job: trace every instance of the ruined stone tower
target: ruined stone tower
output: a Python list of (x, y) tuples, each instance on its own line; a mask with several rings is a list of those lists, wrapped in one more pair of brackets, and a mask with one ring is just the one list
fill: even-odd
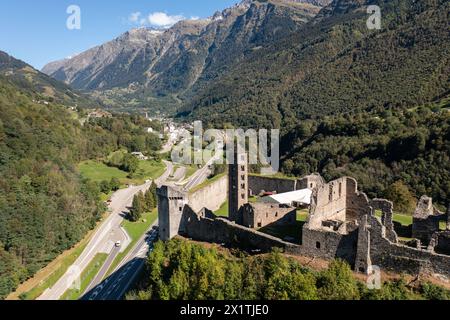
[(184, 228), (181, 224), (182, 216), (184, 207), (187, 203), (187, 197), (185, 193), (172, 187), (167, 186), (163, 186), (157, 189), (158, 203), (159, 234), (160, 240), (167, 241), (176, 236)]
[(244, 204), (248, 203), (248, 161), (246, 153), (241, 153), (235, 152), (233, 164), (229, 164), (229, 192), (228, 196), (229, 204), (229, 219), (239, 224), (243, 224), (238, 214), (239, 210)]
[(423, 195), (419, 201), (413, 216), (412, 237), (421, 240), (427, 246), (430, 242), (434, 233), (439, 231), (439, 225), (441, 217), (437, 211), (434, 207), (432, 198)]

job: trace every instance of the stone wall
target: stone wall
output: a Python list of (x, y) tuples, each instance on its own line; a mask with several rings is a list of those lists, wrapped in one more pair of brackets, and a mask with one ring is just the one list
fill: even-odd
[(302, 178), (297, 181), (297, 187), (296, 185), (297, 190), (306, 189), (313, 189), (325, 183), (324, 179), (318, 174), (311, 174), (313, 175), (309, 175)]
[(266, 177), (253, 175), (249, 175), (248, 180), (249, 190), (250, 194), (257, 195), (264, 191), (265, 192), (271, 192), (275, 191), (277, 193), (284, 193), (297, 190), (296, 187), (298, 182), (295, 180), (271, 177)]
[(194, 211), (198, 212), (203, 208), (207, 208), (212, 211), (216, 211), (227, 201), (228, 193), (228, 177), (225, 175), (212, 183), (206, 186), (201, 189), (189, 194), (188, 197), (189, 204)]
[(275, 247), (282, 248), (286, 247), (287, 243), (279, 239), (252, 229), (241, 226), (224, 218), (219, 218), (215, 217), (209, 218), (196, 214), (189, 206), (185, 206), (183, 221), (184, 227), (184, 231), (181, 235), (194, 240), (216, 243), (239, 248), (245, 250), (259, 250), (263, 252), (270, 252)]
[(342, 178), (329, 183), (321, 185), (314, 189), (312, 194), (310, 215), (308, 223), (310, 229), (321, 229), (323, 221), (330, 220), (346, 221), (347, 195), (347, 178)]
[(295, 224), (296, 220), (296, 208), (289, 207), (284, 205), (275, 204), (257, 203), (250, 203), (250, 204), (243, 205), (239, 211), (239, 216), (241, 216), (243, 220), (236, 222), (244, 226), (251, 228), (261, 228), (273, 223), (280, 224)]
[(392, 242), (397, 243), (398, 241), (398, 237), (394, 229), (393, 216), (393, 202), (383, 199), (374, 199), (370, 201), (370, 206), (375, 210), (380, 210), (382, 213), (381, 223), (384, 225), (386, 229), (385, 234), (386, 238)]
[(308, 229), (305, 224), (302, 234), (302, 238), (301, 251), (298, 252), (303, 255), (328, 259), (340, 258), (347, 261), (352, 266), (354, 266), (357, 242), (357, 231), (354, 231), (348, 234), (342, 234), (338, 232)]
[(358, 230), (358, 234), (356, 254), (355, 263), (354, 269), (359, 272), (369, 274), (369, 269), (372, 265), (370, 253), (370, 233), (368, 223), (367, 224), (368, 218), (366, 214), (361, 220), (361, 224)]
[(380, 266), (381, 268), (396, 272), (403, 272), (411, 274), (426, 273), (438, 273), (446, 276), (450, 276), (450, 256), (446, 255), (438, 254), (425, 250), (409, 247), (391, 242), (383, 236), (383, 224), (374, 216), (370, 214), (368, 222), (370, 226), (370, 251), (372, 264)]
[(441, 220), (444, 220), (444, 215), (436, 210), (433, 206), (432, 199), (426, 196), (422, 196), (418, 203), (418, 204), (413, 216), (412, 237), (418, 239), (420, 239), (423, 244), (428, 245), (434, 233), (439, 231), (439, 224)]
[(349, 177), (345, 178), (346, 184), (346, 221), (358, 221), (365, 215), (371, 214), (371, 210), (369, 206), (369, 200), (366, 194), (358, 191), (358, 186), (357, 181), (353, 178)]

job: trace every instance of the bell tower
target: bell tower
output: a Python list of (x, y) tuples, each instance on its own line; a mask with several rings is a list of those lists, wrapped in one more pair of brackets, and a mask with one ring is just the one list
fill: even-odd
[(229, 172), (228, 170), (229, 178), (229, 193), (228, 197), (229, 203), (229, 219), (239, 224), (242, 224), (242, 220), (238, 214), (240, 209), (243, 205), (248, 203), (248, 158), (246, 153), (242, 153), (234, 152), (234, 159), (233, 163), (229, 165)]

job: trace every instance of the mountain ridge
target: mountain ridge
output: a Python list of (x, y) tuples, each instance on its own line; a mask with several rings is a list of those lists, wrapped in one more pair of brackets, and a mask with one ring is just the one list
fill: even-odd
[(20, 60), (13, 57), (6, 52), (0, 51), (0, 77), (13, 83), (25, 91), (33, 95), (35, 99), (50, 102), (54, 102), (74, 107), (99, 107), (100, 104), (89, 97), (43, 73), (35, 69), (30, 65)]
[(67, 83), (78, 89), (93, 92), (94, 96), (101, 98), (107, 103), (116, 101), (142, 107), (149, 105), (153, 106), (166, 98), (173, 103), (195, 84), (198, 80), (202, 83), (213, 78), (260, 46), (280, 38), (296, 30), (319, 12), (320, 7), (313, 5), (330, 1), (269, 0), (271, 1), (244, 1), (239, 4), (216, 13), (209, 18), (201, 20), (185, 20), (164, 31), (160, 30), (134, 29), (109, 42), (86, 51), (68, 60), (50, 63), (41, 70), (59, 80)]

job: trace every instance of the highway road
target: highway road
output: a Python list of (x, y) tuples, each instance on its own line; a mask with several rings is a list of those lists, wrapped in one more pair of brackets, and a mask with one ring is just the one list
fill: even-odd
[(110, 267), (120, 252), (120, 248), (118, 247), (114, 247), (101, 269), (87, 288), (83, 294), (87, 294), (89, 292), (99, 284), (101, 283), (103, 279), (106, 275)]
[[(156, 229), (157, 223), (156, 221), (119, 264), (109, 277), (102, 281), (113, 262), (115, 257), (107, 260), (101, 270), (84, 294), (81, 300), (120, 300), (132, 284), (143, 267), (145, 263), (145, 258), (152, 247), (154, 241), (158, 238)], [(164, 174), (154, 182), (159, 186), (166, 183), (172, 172), (174, 167), (172, 163), (168, 161), (163, 161), (166, 166), (166, 170)]]
[[(100, 299), (107, 300), (117, 300), (121, 298), (129, 287), (143, 266), (145, 261), (144, 259), (150, 250), (150, 246), (157, 237), (154, 228), (158, 224), (155, 222), (146, 233), (119, 264), (109, 277), (103, 280), (120, 251), (118, 248), (114, 248), (107, 259), (99, 272), (84, 293), (83, 300), (96, 300)], [(172, 173), (174, 168), (172, 163), (168, 161), (163, 161), (166, 167), (165, 173), (154, 182), (159, 186), (165, 183)], [(127, 244), (125, 242), (122, 248), (125, 249)], [(119, 229), (126, 234), (122, 228)]]
[(162, 176), (156, 180), (155, 179), (155, 183), (159, 186), (167, 182), (167, 181), (170, 177), (174, 169), (174, 167), (173, 163), (165, 160), (163, 160), (164, 165), (165, 163), (166, 169), (166, 170)]
[(173, 175), (173, 178), (171, 180), (178, 182), (184, 179), (185, 176), (187, 171), (186, 167), (183, 166), (178, 168)]
[(211, 173), (210, 166), (216, 161), (216, 157), (213, 157), (200, 169), (189, 178), (187, 183), (183, 186), (185, 190), (190, 190), (206, 181), (208, 177), (209, 177)]
[(136, 281), (138, 276), (145, 265), (145, 259), (150, 251), (153, 249), (153, 244), (158, 238), (158, 231), (152, 228), (151, 230), (144, 235), (126, 258), (122, 262), (111, 275), (98, 285), (92, 289), (82, 297), (82, 300), (121, 300), (134, 282)]
[[(110, 205), (111, 214), (98, 228), (81, 255), (63, 276), (57, 282), (53, 287), (47, 289), (37, 300), (58, 300), (66, 291), (72, 287), (75, 280), (80, 278), (81, 273), (98, 253), (108, 253), (108, 257), (101, 269), (86, 290), (82, 299), (87, 300), (118, 300), (122, 298), (133, 283), (145, 264), (145, 258), (152, 249), (153, 243), (157, 238), (157, 231), (153, 229), (157, 223), (140, 239), (109, 277), (104, 279), (113, 262), (120, 252), (126, 248), (130, 240), (121, 225), (135, 194), (148, 189), (153, 182), (149, 181), (141, 186), (134, 186), (120, 190), (113, 194)], [(212, 160), (189, 179), (185, 187), (192, 188), (202, 183), (206, 180), (210, 173), (209, 166)], [(166, 166), (166, 172), (154, 182), (159, 186), (167, 184), (175, 166), (169, 161), (163, 161)], [(114, 246), (117, 241), (121, 241), (123, 245), (119, 247)]]
[(147, 190), (151, 185), (151, 181), (139, 186), (132, 186), (128, 188), (120, 190), (113, 194), (110, 205), (111, 213), (98, 228), (86, 247), (82, 253), (75, 262), (61, 278), (57, 282), (53, 287), (46, 290), (37, 300), (58, 300), (73, 284), (75, 280), (79, 278), (82, 272), (89, 264), (98, 253), (108, 253), (112, 255), (117, 254), (114, 249), (114, 243), (119, 240), (126, 244), (128, 237), (121, 227), (127, 207), (131, 205), (134, 195), (141, 191)]

